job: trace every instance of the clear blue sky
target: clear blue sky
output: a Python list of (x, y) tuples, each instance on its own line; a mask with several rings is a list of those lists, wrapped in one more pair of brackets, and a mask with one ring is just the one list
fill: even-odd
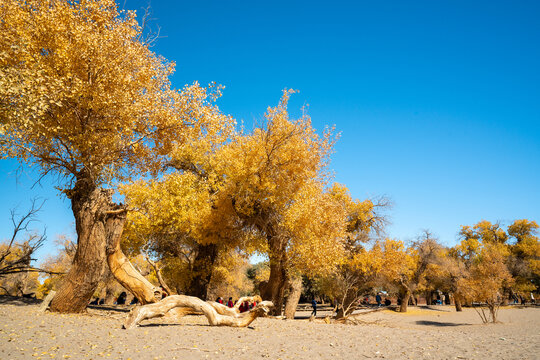
[[(153, 27), (161, 27), (161, 36), (153, 50), (178, 64), (173, 83), (176, 88), (196, 80), (204, 84), (213, 81), (226, 85), (220, 108), (248, 125), (261, 119), (267, 106), (276, 104), (284, 87), (297, 89), (301, 92), (293, 96), (290, 106), (292, 114), (298, 114), (301, 106), (307, 103), (316, 129), (335, 124), (342, 135), (333, 158), (336, 181), (346, 184), (357, 199), (386, 194), (396, 204), (390, 214), (392, 225), (387, 229), (390, 236), (407, 240), (416, 236), (422, 228), (430, 228), (445, 244), (454, 245), (460, 225), (473, 224), (483, 219), (508, 223), (514, 219), (525, 218), (540, 221), (540, 3), (536, 1), (349, 1), (317, 2), (153, 1)], [(32, 196), (39, 195), (48, 199), (40, 218), (48, 226), (49, 244), (41, 253), (52, 251), (52, 241), (57, 233), (73, 233), (73, 221), (68, 202), (58, 197), (50, 179), (44, 180), (42, 188), (28, 189), (36, 177), (30, 173), (19, 178), (18, 186), (14, 177), (15, 161), (0, 161), (3, 200), (0, 207), (1, 238), (8, 237), (9, 209), (19, 204), (23, 211)], [(148, 2), (127, 0), (125, 9), (142, 9)]]

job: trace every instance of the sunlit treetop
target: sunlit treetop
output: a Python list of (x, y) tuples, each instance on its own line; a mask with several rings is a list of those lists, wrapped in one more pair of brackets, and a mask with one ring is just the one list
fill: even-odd
[(462, 226), (460, 232), (460, 236), (465, 239), (477, 239), (485, 242), (496, 243), (504, 243), (508, 240), (508, 236), (502, 227), (498, 223), (492, 224), (490, 221), (482, 220), (476, 224), (472, 227), (468, 226)]
[(324, 132), (320, 137), (311, 124), (310, 118), (305, 113), (301, 118), (294, 120), (290, 119), (287, 109), (287, 105), (290, 95), (294, 91), (285, 90), (278, 106), (268, 109), (266, 115), (266, 123), (258, 127), (250, 134), (238, 137), (225, 148), (221, 155), (223, 160), (221, 164), (224, 168), (217, 173), (225, 174), (227, 180), (227, 192), (235, 196), (235, 209), (245, 217), (253, 216), (257, 210), (278, 212), (287, 207), (296, 194), (306, 183), (316, 179), (323, 182), (328, 176), (327, 167), (335, 138), (330, 130)]
[(169, 152), (174, 142), (183, 142), (224, 123), (231, 123), (232, 119), (220, 113), (214, 102), (221, 92), (220, 86), (202, 87), (196, 83), (185, 87), (180, 91), (172, 89), (169, 80), (175, 66), (150, 50), (150, 45), (143, 37), (143, 29), (138, 25), (134, 11), (119, 11), (114, 0), (92, 0), (72, 1), (54, 0), (36, 1), (5, 0), (0, 5), (0, 142), (3, 156), (17, 157), (20, 161), (38, 165), (43, 174), (53, 171), (68, 180), (84, 178), (92, 183), (101, 184), (139, 172), (157, 173), (161, 168), (160, 160)]
[(515, 238), (517, 242), (522, 242), (525, 238), (533, 236), (537, 234), (540, 227), (535, 221), (530, 221), (526, 219), (522, 219), (516, 220), (508, 227), (508, 235)]

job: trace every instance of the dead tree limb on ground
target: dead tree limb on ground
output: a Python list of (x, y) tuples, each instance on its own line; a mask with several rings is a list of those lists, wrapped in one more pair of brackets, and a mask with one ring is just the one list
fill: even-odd
[(171, 295), (156, 303), (140, 306), (136, 306), (130, 313), (123, 326), (126, 330), (134, 327), (144, 320), (164, 316), (166, 313), (175, 308), (188, 308), (202, 313), (207, 317), (208, 321), (211, 326), (219, 326), (246, 327), (258, 317), (266, 315), (273, 306), (272, 302), (266, 301), (262, 302), (248, 312), (240, 313), (232, 315), (224, 315), (219, 313), (213, 303), (206, 302), (198, 298), (184, 295)]

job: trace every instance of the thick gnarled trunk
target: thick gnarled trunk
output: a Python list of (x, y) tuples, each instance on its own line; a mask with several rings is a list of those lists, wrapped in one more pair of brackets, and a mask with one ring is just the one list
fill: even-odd
[(107, 229), (102, 213), (110, 208), (110, 194), (104, 190), (86, 187), (84, 182), (77, 181), (74, 190), (68, 195), (71, 199), (77, 234), (77, 248), (71, 269), (65, 277), (50, 306), (51, 311), (60, 312), (81, 312), (85, 309), (98, 285), (104, 270), (106, 251), (106, 235)]
[(407, 288), (403, 288), (405, 289), (401, 289), (400, 294), (400, 302), (401, 300), (400, 308), (400, 312), (407, 312), (408, 307), (408, 303), (411, 295), (411, 291)]
[(268, 300), (272, 302), (274, 306), (271, 311), (271, 315), (278, 316), (282, 314), (284, 298), (284, 292), (288, 281), (288, 277), (286, 269), (286, 252), (284, 242), (277, 236), (269, 236), (269, 241), (268, 241), (270, 248), (269, 256), (270, 260), (270, 272), (269, 281), (260, 283), (260, 293), (263, 300)]
[(454, 300), (455, 308), (457, 312), (461, 312), (462, 310), (462, 302), (461, 298), (458, 294), (454, 294)]
[(153, 295), (153, 286), (134, 269), (120, 249), (120, 239), (126, 217), (126, 212), (122, 205), (115, 204), (112, 200), (112, 191), (95, 187), (89, 179), (78, 179), (73, 189), (66, 194), (71, 200), (77, 234), (77, 248), (71, 268), (57, 292), (50, 305), (51, 312), (77, 313), (85, 310), (95, 291), (102, 277), (106, 261), (116, 279), (125, 287), (137, 296), (141, 302), (147, 303), (156, 301)]
[(197, 254), (193, 263), (192, 274), (193, 274), (187, 290), (187, 294), (205, 300), (207, 299), (208, 286), (211, 280), (212, 272), (218, 253), (218, 246), (215, 244), (209, 244), (205, 245), (199, 244)]
[(300, 298), (302, 290), (302, 276), (295, 276), (290, 280), (289, 285), (289, 292), (285, 306), (284, 315), (287, 319), (294, 319), (295, 314)]

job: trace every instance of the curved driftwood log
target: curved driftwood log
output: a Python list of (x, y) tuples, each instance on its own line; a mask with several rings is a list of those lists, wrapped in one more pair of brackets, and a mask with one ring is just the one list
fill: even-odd
[[(140, 306), (136, 306), (130, 313), (123, 327), (126, 329), (131, 329), (144, 320), (163, 316), (171, 310), (178, 307), (191, 309), (195, 312), (204, 314), (207, 318), (210, 325), (217, 326), (246, 327), (258, 317), (266, 315), (273, 306), (272, 302), (264, 301), (259, 304), (248, 312), (239, 313), (221, 304), (217, 303), (206, 302), (196, 297), (181, 295), (171, 295), (156, 303)], [(227, 312), (224, 308), (229, 309)]]
[[(256, 295), (256, 296), (245, 297), (241, 297), (232, 308), (214, 301), (207, 301), (208, 304), (213, 307), (215, 311), (219, 314), (229, 316), (238, 317), (241, 313), (239, 308), (242, 303), (246, 301), (253, 303), (254, 302), (259, 303), (263, 301), (260, 296)], [(190, 307), (177, 307), (170, 310), (174, 310), (174, 315), (177, 317), (182, 317), (188, 315), (204, 315), (203, 311)]]

